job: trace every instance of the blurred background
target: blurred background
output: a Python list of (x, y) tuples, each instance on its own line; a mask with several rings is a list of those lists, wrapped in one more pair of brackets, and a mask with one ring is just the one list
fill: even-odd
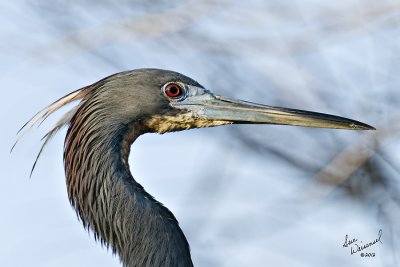
[[(232, 126), (188, 131), (162, 135), (150, 134), (140, 137), (131, 149), (130, 164), (133, 175), (150, 193), (174, 212), (189, 240), (195, 266), (400, 266), (400, 132), (398, 107), (400, 103), (400, 2), (395, 0), (301, 1), (254, 0), (152, 1), (106, 0), (90, 1), (2, 0), (0, 4), (0, 79), (3, 101), (1, 107), (1, 151), (2, 173), (0, 181), (0, 267), (121, 266), (118, 259), (94, 240), (92, 234), (84, 230), (67, 200), (62, 159), (64, 131), (54, 139), (43, 154), (31, 179), (28, 174), (40, 146), (40, 139), (56, 120), (56, 116), (25, 136), (10, 156), (9, 151), (21, 126), (39, 110), (65, 94), (119, 71), (145, 67), (171, 69), (190, 76), (215, 93), (260, 103), (336, 114), (365, 122), (378, 128), (373, 132), (360, 132), (281, 126)], [(378, 238), (378, 229), (382, 229), (382, 244), (376, 244), (364, 252), (375, 252), (375, 257), (363, 258), (358, 254), (350, 256), (350, 248), (343, 247), (346, 235), (366, 243)]]

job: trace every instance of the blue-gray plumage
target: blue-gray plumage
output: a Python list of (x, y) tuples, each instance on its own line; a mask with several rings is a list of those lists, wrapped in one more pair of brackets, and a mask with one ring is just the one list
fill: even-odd
[(130, 173), (128, 158), (131, 145), (139, 135), (150, 132), (162, 133), (193, 128), (216, 126), (235, 123), (286, 124), (315, 127), (363, 130), (374, 129), (370, 126), (353, 120), (326, 114), (260, 105), (243, 101), (234, 100), (213, 94), (195, 81), (181, 74), (170, 71), (154, 69), (141, 69), (115, 74), (74, 92), (58, 100), (38, 114), (23, 127), (28, 128), (41, 121), (66, 104), (79, 100), (77, 106), (67, 113), (45, 137), (44, 143), (38, 157), (50, 138), (64, 125), (68, 126), (64, 149), (64, 160), (67, 188), (69, 199), (85, 227), (93, 231), (95, 238), (118, 254), (125, 267), (147, 266), (186, 267), (193, 266), (188, 243), (173, 214), (143, 189)]

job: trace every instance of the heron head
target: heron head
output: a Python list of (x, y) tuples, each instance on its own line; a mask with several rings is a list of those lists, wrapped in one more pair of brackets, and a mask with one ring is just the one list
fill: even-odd
[[(153, 69), (138, 70), (131, 73), (132, 77), (127, 81), (123, 89), (129, 94), (122, 99), (117, 100), (119, 104), (124, 110), (128, 107), (133, 111), (124, 113), (125, 117), (128, 113), (141, 114), (143, 123), (148, 131), (162, 133), (194, 128), (209, 127), (230, 124), (278, 124), (325, 128), (360, 130), (370, 130), (375, 128), (361, 122), (337, 116), (301, 110), (269, 106), (238, 100), (231, 99), (214, 94), (192, 79), (176, 72)], [(128, 101), (124, 104), (120, 102)]]
[(231, 99), (214, 94), (192, 79), (176, 72), (157, 69), (140, 69), (115, 74), (75, 91), (59, 99), (38, 113), (22, 127), (13, 148), (28, 129), (42, 122), (57, 110), (72, 102), (79, 101), (78, 105), (65, 114), (45, 136), (43, 145), (33, 166), (32, 172), (43, 149), (51, 138), (65, 125), (69, 125), (70, 129), (79, 132), (74, 137), (82, 137), (82, 134), (96, 134), (103, 137), (107, 136), (112, 138), (112, 130), (129, 129), (130, 125), (140, 126), (138, 131), (130, 131), (134, 134), (128, 138), (130, 142), (139, 135), (146, 132), (155, 132), (162, 133), (193, 128), (208, 127), (230, 124), (280, 124), (313, 127), (358, 130), (371, 130), (375, 128), (361, 122), (337, 116), (301, 110), (269, 106), (238, 100)]
[(52, 104), (38, 119), (43, 119), (62, 106), (78, 99), (82, 100), (76, 109), (69, 113), (61, 121), (60, 126), (68, 123), (74, 119), (82, 121), (82, 125), (96, 124), (100, 129), (110, 129), (114, 126), (140, 124), (142, 133), (147, 132), (154, 132), (163, 133), (194, 128), (209, 127), (236, 123), (241, 124), (281, 124), (314, 127), (359, 130), (375, 129), (366, 124), (350, 119), (321, 113), (270, 106), (232, 99), (214, 94), (192, 79), (177, 72), (157, 69), (138, 69), (114, 74), (80, 90), (76, 91)]

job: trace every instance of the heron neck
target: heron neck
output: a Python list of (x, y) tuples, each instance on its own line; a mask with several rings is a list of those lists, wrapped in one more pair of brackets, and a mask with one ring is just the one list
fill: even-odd
[[(71, 203), (75, 208), (85, 227), (89, 228), (94, 231), (95, 238), (99, 239), (101, 243), (112, 248), (113, 253), (117, 253), (125, 267), (142, 266), (173, 266), (184, 267), (193, 266), (190, 255), (189, 245), (173, 214), (165, 207), (144, 190), (142, 186), (133, 178), (129, 169), (128, 159), (131, 145), (140, 134), (140, 128), (134, 125), (119, 128), (106, 135), (100, 132), (80, 131), (86, 133), (80, 136), (80, 142), (67, 141), (73, 134), (74, 128), (72, 124), (67, 134), (65, 153), (65, 165), (67, 180), (68, 193)], [(104, 136), (114, 136), (108, 139)]]

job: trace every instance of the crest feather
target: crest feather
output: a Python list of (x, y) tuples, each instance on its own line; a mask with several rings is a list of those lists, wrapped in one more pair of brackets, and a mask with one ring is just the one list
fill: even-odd
[[(37, 125), (38, 127), (51, 115), (58, 110), (66, 105), (76, 101), (81, 100), (87, 95), (91, 88), (91, 86), (87, 86), (70, 93), (59, 99), (37, 113), (27, 122), (25, 123), (17, 133), (18, 137), (11, 149), (11, 153), (14, 148), (20, 140), (33, 126)], [(48, 143), (51, 139), (61, 128), (69, 123), (79, 108), (82, 102), (81, 102), (61, 117), (53, 127), (44, 135), (42, 139), (43, 143), (35, 160), (31, 170), (30, 175), (31, 176), (38, 160), (43, 150)]]

